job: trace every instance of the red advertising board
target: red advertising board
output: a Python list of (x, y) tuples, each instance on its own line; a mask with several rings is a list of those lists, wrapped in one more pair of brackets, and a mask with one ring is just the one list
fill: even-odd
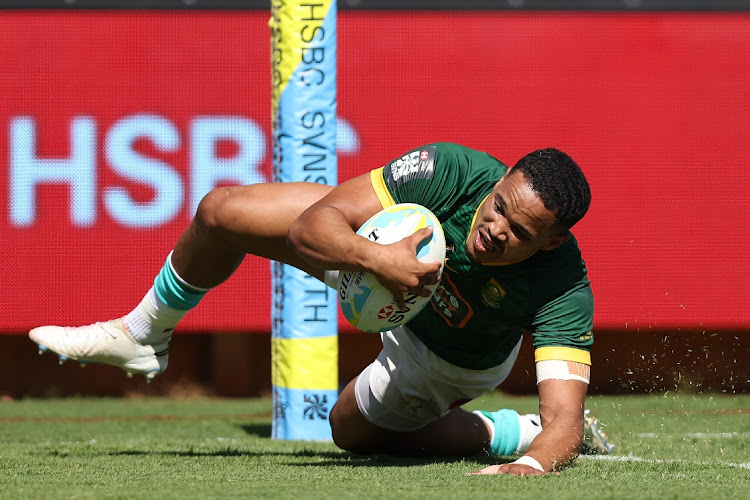
[[(596, 328), (639, 330), (683, 329), (690, 330), (736, 329), (748, 326), (750, 259), (745, 248), (750, 229), (750, 15), (707, 13), (602, 13), (434, 12), (340, 12), (338, 29), (339, 133), (339, 180), (349, 179), (427, 142), (451, 141), (486, 150), (510, 165), (530, 150), (554, 145), (570, 153), (588, 173), (593, 192), (592, 210), (574, 230), (584, 251), (596, 297)], [(264, 181), (270, 174), (270, 78), (268, 14), (263, 12), (75, 11), (5, 12), (0, 15), (0, 210), (2, 302), (0, 332), (21, 332), (40, 324), (80, 324), (122, 315), (141, 299), (204, 192), (216, 185)], [(237, 274), (188, 315), (180, 331), (270, 331), (269, 263), (250, 256)]]

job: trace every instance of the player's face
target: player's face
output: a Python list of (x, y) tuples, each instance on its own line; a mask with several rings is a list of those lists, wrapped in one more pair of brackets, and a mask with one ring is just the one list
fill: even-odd
[(541, 200), (526, 181), (521, 173), (504, 176), (495, 186), (493, 191), (480, 207), (477, 216), (466, 243), (469, 257), (482, 264), (510, 264), (525, 259), (539, 250), (550, 250), (564, 243), (570, 237), (565, 233), (561, 235), (559, 229), (555, 224), (553, 213), (545, 207)]

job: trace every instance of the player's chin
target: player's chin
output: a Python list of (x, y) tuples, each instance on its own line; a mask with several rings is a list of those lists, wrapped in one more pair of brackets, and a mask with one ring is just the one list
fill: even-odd
[(475, 245), (471, 244), (467, 244), (466, 249), (466, 253), (468, 257), (472, 260), (476, 262), (481, 263), (481, 261), (479, 255), (482, 252), (479, 252)]
[(496, 251), (479, 251), (476, 247), (472, 247), (467, 249), (467, 254), (470, 259), (480, 264), (484, 264), (489, 262), (493, 263), (499, 260), (500, 256), (500, 253)]

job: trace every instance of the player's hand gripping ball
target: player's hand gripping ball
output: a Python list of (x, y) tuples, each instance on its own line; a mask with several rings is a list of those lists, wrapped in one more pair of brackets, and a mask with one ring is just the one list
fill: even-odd
[[(362, 331), (375, 333), (390, 330), (407, 322), (423, 309), (432, 296), (423, 297), (405, 293), (406, 310), (399, 310), (390, 291), (383, 287), (372, 273), (361, 271), (341, 272), (339, 286), (339, 301), (343, 314), (354, 327)], [(356, 233), (380, 244), (390, 244), (401, 240), (422, 228), (434, 227), (431, 237), (421, 242), (417, 248), (417, 257), (421, 262), (429, 263), (437, 261), (444, 263), (446, 250), (444, 233), (439, 221), (431, 211), (419, 204), (405, 203), (389, 207), (376, 214), (363, 224)], [(439, 284), (424, 286), (433, 293)], [(439, 272), (443, 270), (442, 263)]]

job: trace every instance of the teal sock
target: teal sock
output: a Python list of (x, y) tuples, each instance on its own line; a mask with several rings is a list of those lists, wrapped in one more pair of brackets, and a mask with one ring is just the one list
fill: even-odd
[(508, 409), (502, 409), (494, 412), (490, 412), (479, 410), (474, 412), (485, 418), (491, 422), (494, 428), (488, 452), (490, 456), (505, 456), (515, 454), (521, 439), (521, 430), (518, 413), (516, 411)]
[(154, 289), (157, 296), (165, 305), (174, 309), (179, 310), (186, 311), (195, 307), (209, 290), (193, 286), (184, 281), (176, 272), (171, 263), (171, 259), (172, 253), (170, 253), (164, 265), (154, 281)]

